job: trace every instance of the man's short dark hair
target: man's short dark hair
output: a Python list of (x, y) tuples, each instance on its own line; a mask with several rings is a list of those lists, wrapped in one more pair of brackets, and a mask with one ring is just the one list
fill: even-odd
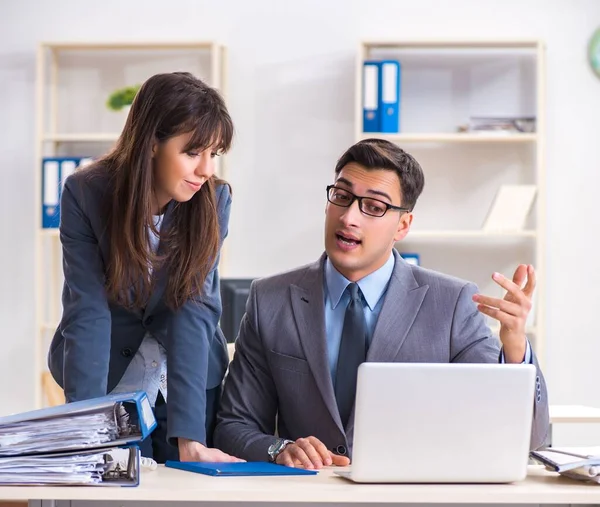
[(424, 176), (421, 166), (412, 156), (393, 143), (382, 139), (370, 138), (361, 141), (350, 147), (338, 160), (335, 170), (337, 175), (347, 164), (354, 162), (368, 170), (381, 169), (395, 171), (399, 178), (402, 195), (402, 206), (413, 209), (424, 187)]

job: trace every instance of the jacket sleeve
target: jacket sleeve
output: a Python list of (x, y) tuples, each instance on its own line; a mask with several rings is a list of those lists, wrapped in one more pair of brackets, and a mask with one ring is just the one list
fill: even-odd
[(267, 450), (277, 439), (274, 435), (278, 404), (276, 387), (268, 365), (262, 340), (260, 336), (258, 317), (258, 302), (256, 282), (252, 282), (246, 308), (246, 312), (242, 319), (238, 336), (236, 340), (236, 350), (226, 379), (214, 436), (215, 446), (227, 453), (251, 461), (267, 461), (269, 458)]
[(71, 402), (106, 395), (110, 353), (111, 317), (105, 289), (105, 268), (100, 252), (98, 240), (92, 228), (88, 217), (81, 204), (83, 200), (80, 181), (70, 177), (66, 182), (61, 199), (61, 212), (60, 235), (63, 253), (63, 268), (65, 281), (62, 295), (63, 313), (61, 324), (61, 332), (64, 339), (63, 379), (66, 401)]
[[(475, 363), (484, 363), (501, 362), (501, 351), (498, 339), (492, 335), (483, 317), (472, 300), (473, 295), (479, 292), (474, 284), (469, 283), (462, 288), (455, 309), (452, 328), (451, 345), (452, 362)], [(550, 426), (548, 396), (545, 380), (536, 356), (533, 353), (531, 362), (536, 368), (536, 377), (534, 397), (534, 413), (530, 445), (531, 449), (536, 449), (544, 445), (548, 436)]]
[[(187, 301), (173, 316), (167, 329), (169, 348), (167, 355), (168, 389), (168, 421), (167, 438), (172, 445), (177, 445), (177, 438), (184, 438), (206, 444), (206, 394), (209, 352), (221, 314), (222, 307), (221, 302), (219, 277), (218, 273), (219, 255), (216, 260), (204, 283), (204, 292), (203, 297)], [(228, 233), (228, 226), (231, 204), (230, 190), (227, 185), (217, 186), (217, 209), (221, 240), (221, 246)]]

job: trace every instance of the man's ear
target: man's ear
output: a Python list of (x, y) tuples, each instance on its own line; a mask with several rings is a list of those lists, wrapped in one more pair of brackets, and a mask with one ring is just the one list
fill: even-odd
[(397, 242), (403, 240), (409, 232), (413, 219), (413, 213), (411, 212), (403, 213), (403, 214), (400, 218), (397, 229), (394, 236), (394, 241)]

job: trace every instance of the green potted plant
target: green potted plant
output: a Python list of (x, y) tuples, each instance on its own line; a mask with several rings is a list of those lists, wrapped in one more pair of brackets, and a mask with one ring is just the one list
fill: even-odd
[(127, 111), (130, 107), (141, 85), (134, 85), (132, 86), (127, 86), (123, 88), (115, 90), (109, 97), (107, 101), (107, 106), (110, 110), (115, 111), (120, 111), (124, 109)]

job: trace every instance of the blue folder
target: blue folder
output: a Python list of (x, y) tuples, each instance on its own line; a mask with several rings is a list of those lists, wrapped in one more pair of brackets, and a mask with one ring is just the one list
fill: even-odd
[(318, 471), (287, 467), (273, 463), (261, 462), (216, 463), (190, 462), (168, 461), (164, 464), (167, 467), (213, 476), (270, 476), (293, 475), (315, 475)]

